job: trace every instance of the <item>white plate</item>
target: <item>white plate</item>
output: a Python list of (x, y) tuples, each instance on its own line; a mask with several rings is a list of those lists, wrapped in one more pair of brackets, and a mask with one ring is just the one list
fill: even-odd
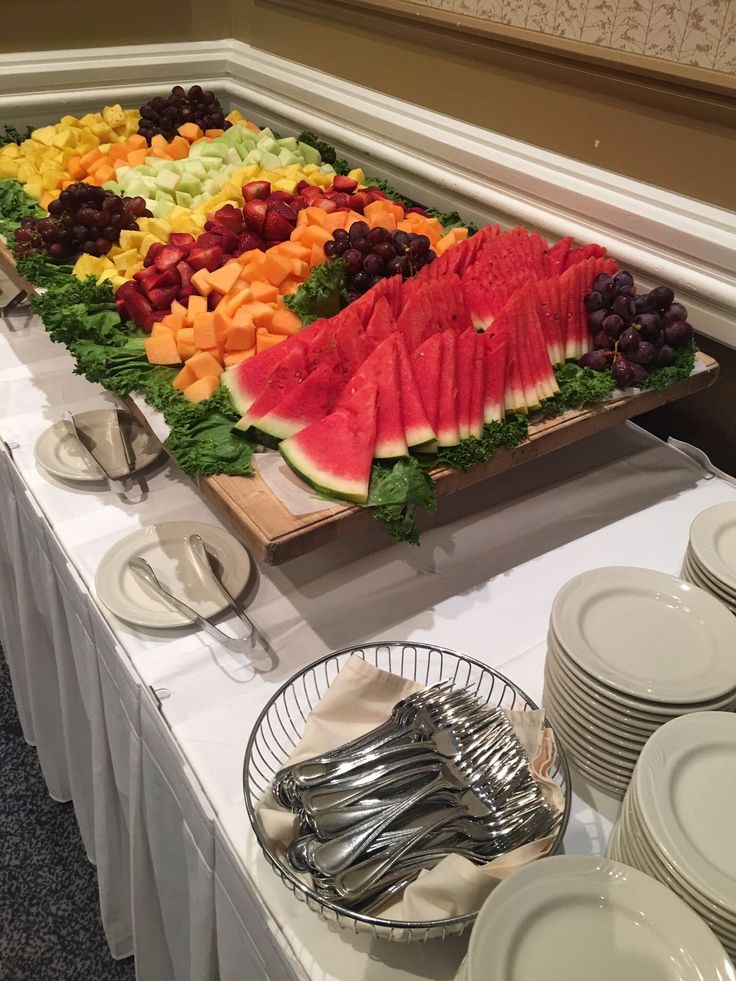
[(734, 832), (736, 809), (736, 714), (708, 712), (682, 716), (657, 730), (642, 753), (635, 776), (636, 799), (643, 826), (672, 866), (697, 890), (736, 914), (736, 836)]
[(564, 709), (546, 692), (543, 704), (548, 720), (554, 732), (558, 735), (563, 747), (578, 765), (583, 764), (590, 770), (625, 786), (630, 781), (636, 761), (626, 761), (609, 755), (601, 748), (599, 743), (588, 736), (577, 732), (565, 717)]
[(690, 528), (690, 546), (700, 565), (704, 567), (712, 577), (723, 583), (726, 588), (736, 594), (736, 501), (712, 506), (696, 517)]
[(608, 567), (578, 575), (563, 586), (552, 605), (551, 622), (555, 633), (566, 653), (583, 669), (602, 682), (634, 697), (665, 704), (698, 703), (718, 698), (736, 689), (736, 623), (726, 608), (708, 593), (675, 577), (637, 567)]
[(98, 597), (111, 612), (122, 619), (137, 626), (159, 628), (190, 626), (193, 622), (174, 609), (138, 579), (128, 568), (129, 560), (140, 555), (149, 562), (161, 583), (203, 617), (210, 618), (223, 611), (227, 605), (216, 587), (200, 573), (187, 544), (188, 535), (196, 533), (201, 536), (209, 552), (219, 563), (222, 581), (235, 599), (243, 592), (250, 574), (251, 563), (247, 550), (231, 534), (214, 525), (188, 521), (178, 521), (149, 526), (130, 535), (111, 548), (102, 559), (97, 571), (95, 582)]
[(715, 580), (700, 564), (692, 551), (689, 548), (683, 561), (683, 569), (686, 573), (686, 577), (696, 584), (710, 592), (727, 605), (732, 613), (736, 608), (736, 595), (729, 594), (723, 584)]
[[(34, 451), (37, 462), (52, 475), (62, 479), (83, 482), (99, 482), (105, 479), (99, 470), (92, 463), (71, 429), (70, 425), (61, 419), (42, 433), (35, 444)], [(78, 428), (92, 439), (95, 452), (113, 477), (121, 477), (129, 474), (118, 432), (114, 410), (102, 409), (76, 413), (75, 420)], [(126, 431), (135, 461), (132, 471), (134, 473), (152, 464), (163, 453), (163, 448), (154, 435), (128, 412), (120, 412), (120, 420)]]
[(684, 902), (655, 880), (634, 869), (606, 859), (589, 856), (556, 856), (532, 863), (502, 881), (482, 907), (470, 939), (468, 959), (468, 981), (622, 981), (734, 981), (736, 975), (716, 937)]

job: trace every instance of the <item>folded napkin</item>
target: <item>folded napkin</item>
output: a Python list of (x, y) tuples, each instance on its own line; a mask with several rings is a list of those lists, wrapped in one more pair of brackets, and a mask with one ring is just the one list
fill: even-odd
[[(357, 657), (352, 657), (344, 666), (333, 683), (308, 718), (302, 739), (286, 763), (293, 764), (333, 749), (372, 730), (387, 720), (397, 701), (426, 686), (382, 670)], [(523, 846), (479, 866), (458, 855), (450, 855), (432, 869), (423, 871), (394, 903), (380, 912), (380, 917), (397, 920), (419, 921), (442, 919), (476, 912), (496, 885), (519, 868), (547, 854), (554, 841), (554, 835)], [(551, 808), (561, 812), (565, 802), (559, 787), (549, 775), (556, 756), (554, 734), (544, 727), (544, 711), (510, 711), (506, 714), (531, 761), (531, 770)], [(278, 803), (269, 790), (259, 805), (259, 817), (266, 835), (284, 862), (288, 848), (298, 833), (298, 819)], [(306, 875), (302, 878), (308, 885), (310, 878)]]

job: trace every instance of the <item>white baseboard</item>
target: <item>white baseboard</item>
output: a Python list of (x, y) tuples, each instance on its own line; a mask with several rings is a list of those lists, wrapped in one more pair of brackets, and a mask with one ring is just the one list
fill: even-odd
[(401, 191), (444, 208), (456, 208), (471, 219), (532, 226), (555, 238), (570, 234), (582, 241), (599, 241), (646, 285), (668, 282), (691, 308), (691, 317), (701, 332), (736, 348), (736, 216), (732, 213), (517, 141), (362, 87), (230, 39), (221, 41), (0, 55), (0, 121), (39, 122), (118, 100), (133, 105), (179, 81), (200, 81), (255, 119), (287, 130), (312, 129), (369, 172), (390, 179)]

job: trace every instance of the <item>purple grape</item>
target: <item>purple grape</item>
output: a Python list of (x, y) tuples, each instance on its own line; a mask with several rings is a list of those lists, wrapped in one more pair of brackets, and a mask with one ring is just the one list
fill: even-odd
[(362, 268), (363, 257), (361, 252), (354, 248), (346, 250), (343, 257), (347, 265), (348, 272), (356, 273)]
[(638, 314), (635, 318), (635, 323), (639, 325), (642, 337), (649, 339), (660, 331), (662, 327), (662, 323), (658, 314), (653, 313)]
[(386, 228), (380, 227), (375, 227), (370, 229), (368, 235), (368, 239), (371, 245), (375, 246), (381, 244), (388, 243), (390, 238), (390, 233)]
[(622, 270), (616, 274), (613, 279), (614, 285), (617, 291), (621, 287), (627, 287), (634, 288), (634, 279), (631, 273), (626, 270)]
[(347, 243), (350, 241), (348, 233), (345, 229), (337, 228), (333, 233), (333, 237), (336, 242), (341, 242)]
[(430, 249), (424, 257), (424, 264), (427, 265), (433, 263), (437, 257), (437, 253), (434, 250)]
[(408, 271), (408, 261), (406, 256), (399, 255), (388, 261), (385, 268), (388, 276), (396, 275), (398, 274), (404, 276)]
[(602, 294), (598, 291), (594, 291), (587, 294), (584, 299), (584, 304), (586, 311), (590, 313), (600, 309), (605, 308), (606, 304)]
[(355, 221), (350, 227), (348, 233), (351, 243), (355, 244), (358, 241), (362, 239), (367, 239), (370, 229), (368, 225), (365, 221)]
[(626, 354), (634, 352), (639, 348), (640, 342), (639, 332), (633, 327), (628, 327), (620, 336), (618, 342), (618, 347), (620, 351)]
[(351, 278), (351, 283), (352, 287), (360, 292), (364, 292), (371, 286), (371, 278), (366, 272), (361, 270), (353, 274)]
[(607, 335), (604, 331), (601, 330), (592, 335), (592, 340), (596, 348), (603, 349), (613, 350), (615, 344), (615, 340)]
[(620, 337), (624, 329), (624, 320), (617, 314), (608, 314), (604, 319), (602, 323), (602, 329), (607, 336), (616, 339)]
[(63, 210), (63, 206), (58, 198), (49, 203), (48, 212), (53, 217), (58, 217), (62, 214)]
[(68, 253), (66, 248), (63, 244), (57, 243), (49, 245), (48, 252), (53, 259), (58, 260), (64, 259)]
[(670, 346), (664, 343), (656, 352), (654, 356), (654, 364), (658, 367), (667, 367), (674, 364), (676, 357), (675, 350)]
[(406, 251), (409, 247), (411, 243), (411, 238), (409, 234), (402, 230), (396, 230), (392, 236), (394, 245), (395, 245), (398, 251)]
[(615, 291), (615, 296), (627, 296), (633, 298), (635, 297), (634, 287), (630, 286), (619, 286)]
[(688, 313), (686, 307), (679, 303), (673, 303), (663, 312), (662, 319), (664, 326), (666, 326), (676, 321), (686, 321)]
[(671, 288), (664, 286), (659, 286), (650, 291), (650, 293), (657, 309), (661, 311), (667, 309), (674, 301), (674, 293)]
[(596, 350), (585, 353), (580, 359), (579, 364), (583, 367), (587, 367), (600, 372), (608, 369), (610, 360), (610, 356), (605, 350)]
[(694, 333), (692, 325), (685, 321), (676, 321), (667, 325), (664, 332), (667, 342), (674, 347), (679, 347), (685, 345), (692, 339)]
[(33, 233), (28, 229), (20, 227), (15, 230), (15, 241), (24, 244), (31, 242), (34, 237)]
[(655, 346), (650, 341), (642, 340), (634, 351), (628, 353), (628, 356), (631, 361), (642, 365), (649, 364), (652, 360), (656, 351)]
[(641, 364), (636, 362), (632, 362), (631, 367), (633, 374), (632, 384), (637, 386), (642, 384), (648, 376), (647, 369)]
[(363, 260), (363, 269), (369, 276), (374, 277), (380, 275), (384, 268), (384, 263), (380, 256), (373, 254), (367, 254)]
[(422, 234), (418, 234), (413, 237), (410, 246), (410, 253), (414, 256), (423, 256), (429, 251), (431, 243), (428, 237)]
[(632, 384), (634, 376), (633, 368), (629, 361), (623, 356), (617, 355), (614, 359), (611, 369), (611, 374), (615, 383), (621, 388), (626, 388)]
[(338, 243), (333, 240), (325, 242), (324, 249), (325, 254), (328, 258), (332, 258), (337, 255)]
[(611, 303), (615, 294), (614, 280), (613, 277), (606, 273), (599, 273), (595, 278), (593, 282), (593, 290), (601, 293), (607, 304)]
[(617, 314), (627, 323), (632, 322), (636, 314), (636, 310), (633, 298), (629, 296), (621, 295), (615, 298), (613, 304), (613, 312)]
[(587, 320), (588, 327), (592, 333), (601, 329), (604, 321), (608, 315), (608, 311), (604, 308), (588, 313)]
[(637, 314), (652, 313), (656, 310), (656, 305), (650, 294), (637, 294), (634, 298), (636, 310)]
[(373, 252), (381, 258), (385, 262), (396, 257), (396, 249), (391, 242), (383, 242), (373, 246)]

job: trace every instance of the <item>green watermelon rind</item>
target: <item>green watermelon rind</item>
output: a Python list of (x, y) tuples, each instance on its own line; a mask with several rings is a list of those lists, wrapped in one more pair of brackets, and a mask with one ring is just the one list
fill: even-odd
[(315, 466), (309, 457), (303, 453), (299, 446), (289, 439), (280, 444), (279, 449), (286, 462), (297, 475), (316, 491), (329, 497), (335, 497), (356, 504), (365, 504), (368, 498), (369, 480), (361, 481), (348, 478), (341, 478)]
[(252, 405), (255, 400), (254, 398), (244, 399), (241, 393), (235, 382), (235, 374), (232, 369), (228, 369), (221, 375), (221, 381), (227, 389), (229, 393), (234, 407), (241, 415), (245, 415)]

